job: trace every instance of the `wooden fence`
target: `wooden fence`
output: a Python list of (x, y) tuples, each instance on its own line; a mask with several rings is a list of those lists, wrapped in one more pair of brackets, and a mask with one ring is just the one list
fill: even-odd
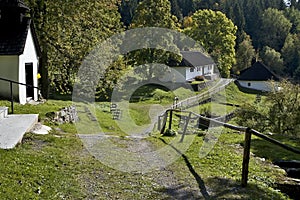
[(221, 79), (218, 83), (211, 88), (204, 92), (198, 95), (188, 98), (177, 103), (176, 103), (169, 108), (172, 109), (179, 109), (177, 108), (186, 109), (192, 107), (198, 104), (211, 98), (211, 95), (215, 94), (223, 90), (224, 90), (225, 87), (233, 81), (235, 80), (231, 79)]
[(187, 113), (188, 115), (186, 119), (186, 122), (183, 131), (182, 136), (180, 141), (183, 142), (187, 129), (189, 121), (192, 117), (192, 115), (193, 115), (202, 120), (207, 122), (210, 126), (211, 127), (221, 126), (234, 130), (238, 131), (245, 132), (244, 148), (242, 168), (242, 186), (245, 187), (247, 186), (249, 169), (251, 138), (252, 134), (267, 141), (279, 146), (287, 150), (297, 154), (300, 154), (300, 150), (284, 144), (259, 132), (255, 130), (248, 127), (237, 126), (223, 122), (222, 122), (218, 120), (205, 117), (190, 111), (184, 111), (176, 109), (168, 109), (161, 117), (160, 115), (161, 118), (159, 122), (159, 126), (161, 134), (165, 133), (166, 123), (167, 125), (168, 115), (169, 117), (169, 121), (168, 128), (171, 129), (172, 127), (173, 116), (174, 112)]

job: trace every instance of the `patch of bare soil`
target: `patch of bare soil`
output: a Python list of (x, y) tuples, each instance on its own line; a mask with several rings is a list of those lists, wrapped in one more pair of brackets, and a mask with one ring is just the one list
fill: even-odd
[[(201, 186), (201, 181), (203, 182), (200, 176), (193, 171), (191, 165), (191, 173), (184, 180), (180, 180), (175, 175), (171, 169), (172, 168), (164, 165), (164, 163), (160, 163), (162, 167), (158, 169), (143, 173), (127, 172), (127, 173), (104, 167), (95, 169), (82, 174), (80, 177), (82, 185), (87, 192), (87, 199), (177, 199), (182, 200), (191, 199), (204, 199), (209, 196), (207, 190), (205, 187), (204, 182)], [(120, 146), (131, 152), (146, 153), (155, 151), (153, 145), (147, 140), (139, 138), (123, 138), (113, 137), (112, 140)], [(80, 152), (85, 156), (90, 156), (87, 150)], [(164, 160), (157, 157), (157, 162), (164, 162)]]

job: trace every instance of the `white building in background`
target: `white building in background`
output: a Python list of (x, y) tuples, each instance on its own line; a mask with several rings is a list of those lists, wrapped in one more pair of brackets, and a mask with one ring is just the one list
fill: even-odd
[(241, 87), (245, 88), (259, 91), (266, 92), (272, 91), (274, 89), (278, 90), (276, 89), (278, 88), (272, 88), (275, 87), (271, 85), (269, 81), (271, 80), (276, 81), (280, 81), (280, 78), (266, 66), (261, 62), (257, 61), (259, 62), (255, 62), (252, 66), (241, 71), (239, 78), (237, 80), (238, 83)]
[(216, 65), (212, 59), (212, 58), (198, 51), (181, 51), (182, 59), (181, 63), (179, 65), (173, 66), (171, 67), (174, 69), (181, 75), (184, 77), (185, 81), (192, 81), (198, 76), (202, 76), (206, 78), (207, 79), (213, 79), (216, 77), (214, 72), (215, 70)]

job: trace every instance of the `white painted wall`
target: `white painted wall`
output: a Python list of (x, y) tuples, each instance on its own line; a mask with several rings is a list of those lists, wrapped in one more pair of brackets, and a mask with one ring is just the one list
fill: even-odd
[[(0, 56), (0, 77), (3, 78), (15, 81), (18, 81), (19, 72), (18, 69), (19, 57), (17, 56)], [(9, 82), (5, 82), (0, 80), (0, 96), (8, 98), (10, 98), (10, 86)], [(15, 98), (18, 99), (19, 93), (18, 86), (15, 84), (13, 84), (13, 93)]]
[[(214, 70), (214, 66), (212, 65), (209, 65), (205, 66), (200, 66), (192, 68), (193, 67), (174, 67), (172, 68), (178, 71), (178, 72), (184, 76), (186, 81), (195, 78), (197, 76), (201, 76), (211, 74), (213, 74)], [(193, 69), (192, 71), (190, 70)]]
[[(242, 81), (240, 80), (238, 81), (239, 83), (242, 87), (256, 90), (263, 91), (272, 91), (273, 89), (269, 82), (267, 81)], [(250, 83), (250, 87), (249, 85)]]
[[(32, 63), (33, 65), (33, 70), (34, 86), (37, 87), (38, 85), (37, 75), (38, 71), (38, 58), (36, 49), (34, 43), (33, 37), (31, 31), (30, 29), (27, 36), (27, 37), (23, 54), (19, 56), (19, 82), (27, 84), (26, 83), (25, 63)], [(26, 86), (20, 86), (19, 89), (19, 98), (20, 104), (25, 104), (26, 102)], [(37, 89), (34, 89), (34, 100), (37, 101), (38, 99), (38, 93)]]

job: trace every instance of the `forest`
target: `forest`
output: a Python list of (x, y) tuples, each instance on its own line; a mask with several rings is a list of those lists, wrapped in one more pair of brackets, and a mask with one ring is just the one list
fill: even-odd
[[(67, 0), (63, 1), (51, 0), (26, 0), (27, 5), (31, 8), (30, 14), (33, 19), (41, 47), (42, 53), (40, 73), (42, 74), (42, 87), (43, 93), (47, 98), (48, 85), (61, 93), (71, 93), (77, 71), (83, 59), (93, 49), (95, 45), (116, 33), (139, 27), (163, 27), (179, 31), (191, 37), (201, 43), (206, 51), (212, 56), (217, 63), (222, 76), (227, 77), (231, 74), (238, 74), (241, 70), (250, 66), (253, 59), (261, 60), (275, 72), (282, 77), (296, 82), (300, 81), (300, 5), (297, 0), (286, 1), (278, 0), (253, 0), (249, 1), (243, 0), (118, 0)], [(100, 95), (109, 94), (117, 80), (117, 75), (121, 75), (124, 70), (137, 64), (130, 62), (134, 59), (138, 62), (145, 58), (145, 52), (134, 52), (131, 54), (120, 58), (107, 76), (99, 82), (102, 88)], [(160, 62), (168, 62), (166, 57), (164, 61), (160, 56)], [(162, 53), (154, 50), (153, 55)]]

